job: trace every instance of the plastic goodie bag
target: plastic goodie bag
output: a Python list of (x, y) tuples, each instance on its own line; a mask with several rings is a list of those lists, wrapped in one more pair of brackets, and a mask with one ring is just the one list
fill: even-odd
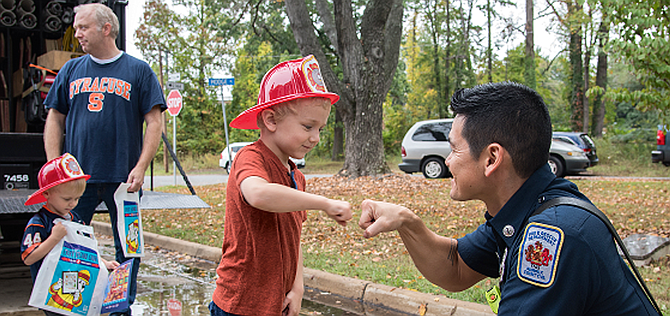
[(56, 219), (54, 223), (60, 222), (67, 228), (67, 234), (45, 257), (36, 278), (28, 305), (64, 315), (100, 315), (104, 292), (107, 284), (108, 272), (101, 259), (92, 227), (77, 223), (60, 219)]
[(126, 192), (131, 185), (127, 183), (121, 183), (115, 192), (114, 197), (117, 208), (117, 230), (123, 247), (124, 256), (128, 258), (133, 257), (144, 257), (144, 243), (140, 209), (139, 208), (139, 192)]

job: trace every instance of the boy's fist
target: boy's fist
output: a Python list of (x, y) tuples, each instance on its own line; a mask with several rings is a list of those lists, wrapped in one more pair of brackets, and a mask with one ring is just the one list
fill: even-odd
[(67, 228), (63, 225), (60, 223), (56, 223), (52, 229), (51, 235), (58, 239), (56, 240), (61, 240), (63, 237), (67, 235)]
[(352, 215), (350, 203), (345, 201), (333, 200), (329, 200), (329, 207), (324, 210), (328, 216), (335, 220), (339, 224), (346, 227), (347, 221), (352, 220)]

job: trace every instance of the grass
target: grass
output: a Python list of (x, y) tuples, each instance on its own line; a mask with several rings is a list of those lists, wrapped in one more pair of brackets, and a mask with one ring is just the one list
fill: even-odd
[[(476, 201), (460, 202), (449, 199), (450, 183), (448, 179), (430, 180), (404, 175), (397, 168), (400, 157), (389, 157), (387, 163), (396, 175), (382, 178), (367, 177), (349, 180), (338, 178), (315, 178), (308, 180), (308, 192), (349, 201), (354, 211), (354, 220), (345, 227), (338, 226), (321, 212), (310, 211), (304, 225), (302, 239), (305, 266), (311, 268), (388, 285), (427, 293), (442, 294), (452, 298), (485, 304), (484, 293), (497, 280), (485, 279), (466, 291), (450, 293), (428, 282), (415, 267), (397, 233), (386, 233), (371, 239), (364, 239), (357, 223), (360, 213), (360, 203), (367, 198), (405, 205), (419, 214), (428, 227), (440, 235), (458, 238), (472, 231), (483, 222), (484, 204)], [(622, 238), (636, 233), (670, 237), (670, 182), (650, 179), (606, 178), (573, 178), (573, 182), (607, 214)], [(199, 196), (213, 208), (209, 210), (143, 210), (143, 226), (147, 231), (217, 247), (222, 243), (225, 206), (225, 184), (195, 187)], [(670, 177), (670, 169), (650, 162), (648, 146), (627, 146), (596, 139), (601, 163), (589, 170), (589, 174), (619, 176)], [(666, 256), (647, 267), (642, 267), (640, 271), (665, 315), (670, 315), (670, 256)], [(308, 156), (305, 173), (318, 174), (335, 174), (343, 163)], [(218, 166), (218, 157), (196, 159), (183, 165), (197, 168), (186, 172), (192, 174), (199, 170), (204, 173), (213, 169), (196, 169), (204, 164)], [(188, 193), (186, 188), (169, 186), (159, 190), (168, 192)], [(96, 220), (108, 220), (106, 216), (98, 214)]]
[(588, 169), (588, 173), (597, 175), (618, 176), (655, 177), (670, 177), (670, 168), (666, 167), (659, 163), (651, 163), (651, 151), (656, 148), (655, 143), (634, 141), (622, 143), (609, 139), (597, 138), (594, 139), (600, 161), (598, 165)]

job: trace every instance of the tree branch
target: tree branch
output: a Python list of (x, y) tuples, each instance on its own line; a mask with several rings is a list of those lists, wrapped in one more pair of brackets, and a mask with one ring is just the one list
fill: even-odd
[[(362, 67), (362, 61), (359, 56), (363, 56), (363, 48), (360, 41), (357, 36), (356, 29), (356, 24), (353, 18), (353, 11), (351, 5), (351, 1), (347, 0), (333, 0), (334, 8), (335, 24), (338, 35), (338, 40), (339, 54), (343, 70), (344, 80), (344, 84), (348, 86), (358, 86), (356, 80), (360, 79), (359, 72)], [(354, 100), (353, 93), (347, 97), (351, 97), (350, 101)]]
[[(320, 66), (322, 76), (327, 86), (330, 90), (339, 94), (341, 98), (348, 98), (348, 102), (343, 102), (348, 105), (353, 100), (353, 96), (349, 90), (339, 81), (326, 57), (318, 40), (304, 0), (285, 0), (285, 7), (286, 11), (294, 37), (302, 55), (305, 56), (311, 54), (315, 56)], [(348, 110), (343, 107), (344, 111)]]
[(331, 12), (326, 0), (315, 0), (317, 10), (319, 13), (320, 19), (324, 26), (323, 28), (326, 35), (329, 39), (334, 48), (335, 52), (337, 53), (339, 52), (337, 31), (335, 25), (332, 12)]
[(384, 64), (385, 71), (384, 78), (387, 78), (389, 86), (394, 76), (398, 62), (400, 51), (400, 46), (402, 39), (402, 28), (403, 24), (402, 21), (404, 12), (403, 1), (401, 0), (397, 0), (393, 2), (386, 25), (385, 44), (384, 51), (386, 51)]

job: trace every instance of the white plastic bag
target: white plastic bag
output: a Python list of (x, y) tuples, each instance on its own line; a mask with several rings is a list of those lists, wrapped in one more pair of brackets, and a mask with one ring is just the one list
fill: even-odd
[(92, 227), (66, 220), (56, 219), (54, 223), (61, 223), (67, 228), (67, 234), (44, 258), (40, 269), (37, 275), (29, 301), (29, 305), (35, 307), (64, 315), (77, 316), (81, 315), (90, 316), (100, 314), (104, 293), (108, 277), (108, 273), (100, 256)]
[(114, 198), (117, 208), (117, 229), (121, 242), (125, 258), (138, 257), (144, 257), (144, 243), (141, 216), (139, 205), (139, 192), (126, 192), (130, 185), (129, 183), (121, 183), (115, 193)]

